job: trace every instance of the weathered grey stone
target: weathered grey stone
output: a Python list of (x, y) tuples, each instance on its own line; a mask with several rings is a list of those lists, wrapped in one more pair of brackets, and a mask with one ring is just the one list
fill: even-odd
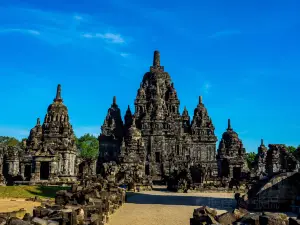
[(235, 222), (236, 222), (237, 219), (236, 218), (234, 214), (230, 212), (228, 212), (223, 214), (222, 214), (218, 216), (217, 217), (217, 221), (222, 224), (231, 224)]
[(36, 225), (47, 225), (48, 223), (48, 221), (37, 217), (35, 217), (32, 219), (32, 223)]
[(180, 103), (174, 85), (171, 81), (170, 75), (164, 71), (164, 67), (160, 65), (159, 53), (156, 51), (154, 55), (154, 64), (150, 67), (150, 71), (145, 74), (137, 94), (135, 101), (135, 113), (132, 114), (130, 108), (127, 109), (125, 116), (125, 123), (123, 123), (120, 110), (117, 105), (115, 96), (104, 121), (99, 139), (99, 150), (98, 171), (101, 171), (103, 164), (113, 161), (117, 162), (121, 168), (118, 174), (122, 177), (124, 184), (131, 185), (134, 190), (144, 186), (151, 187), (151, 180), (158, 181), (162, 181), (168, 179), (173, 173), (180, 172), (182, 168), (189, 168), (195, 165), (201, 166), (203, 170), (200, 178), (196, 173), (192, 173), (192, 182), (198, 183), (202, 183), (206, 180), (211, 180), (217, 176), (216, 148), (216, 143), (217, 139), (214, 133), (215, 129), (206, 109), (200, 97), (191, 122), (187, 109), (185, 108), (181, 116), (179, 112), (179, 107)]

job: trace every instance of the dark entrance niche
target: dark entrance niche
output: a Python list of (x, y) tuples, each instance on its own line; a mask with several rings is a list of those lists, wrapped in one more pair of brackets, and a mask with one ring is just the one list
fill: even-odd
[(202, 183), (202, 179), (201, 179), (203, 175), (202, 168), (199, 166), (194, 166), (192, 167), (191, 168), (191, 173), (192, 179), (194, 183)]
[(223, 177), (228, 177), (229, 175), (229, 165), (227, 160), (226, 159), (222, 161), (221, 166), (221, 172)]
[(49, 172), (50, 167), (49, 162), (41, 162), (40, 167), (40, 180), (47, 180), (49, 179), (50, 171)]
[(158, 164), (160, 161), (160, 152), (155, 152), (155, 160)]
[(85, 166), (85, 162), (81, 162), (83, 163), (80, 163), (79, 168), (79, 173), (81, 176), (84, 172)]
[(145, 173), (146, 175), (150, 175), (150, 168), (149, 164), (146, 164), (145, 167)]
[(239, 167), (234, 167), (233, 170), (233, 178), (238, 179), (242, 178), (241, 177), (241, 168)]
[(25, 169), (24, 174), (25, 181), (29, 181), (31, 178), (31, 174), (32, 170), (31, 165), (25, 165)]
[(7, 162), (6, 162), (4, 163), (3, 164), (3, 171), (2, 172), (5, 178), (9, 178), (8, 177), (9, 166)]

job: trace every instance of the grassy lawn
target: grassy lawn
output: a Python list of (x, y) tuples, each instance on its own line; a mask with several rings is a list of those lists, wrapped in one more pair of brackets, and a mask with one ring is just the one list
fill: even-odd
[(36, 197), (43, 198), (54, 198), (57, 191), (62, 190), (66, 190), (70, 188), (68, 187), (54, 186), (0, 186), (0, 198), (28, 198), (38, 196)]

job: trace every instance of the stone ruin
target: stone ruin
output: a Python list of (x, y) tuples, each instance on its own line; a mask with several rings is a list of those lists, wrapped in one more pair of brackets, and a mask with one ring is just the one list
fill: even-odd
[(247, 179), (250, 173), (246, 160), (246, 151), (241, 140), (239, 139), (238, 135), (232, 128), (230, 118), (228, 121), (228, 126), (226, 132), (223, 133), (222, 138), (219, 145), (217, 157), (218, 162), (219, 174), (220, 177), (225, 177), (227, 178), (240, 180), (241, 179)]
[(13, 225), (11, 224), (27, 225), (31, 224), (40, 225), (49, 224), (54, 225), (67, 224), (71, 225), (82, 224), (97, 224), (102, 225), (106, 224), (109, 220), (110, 215), (114, 213), (117, 209), (125, 203), (125, 190), (106, 180), (95, 177), (91, 177), (81, 181), (83, 182), (79, 185), (74, 184), (70, 190), (66, 191), (57, 191), (55, 199), (55, 203), (47, 202), (49, 203), (43, 203), (42, 206), (36, 207), (33, 211), (33, 216), (27, 213), (22, 220), (15, 217), (15, 213), (7, 214), (0, 214), (0, 223), (3, 224)]
[[(247, 170), (245, 162), (245, 150), (242, 145), (236, 134), (231, 128), (227, 130), (227, 137), (224, 133), (224, 141), (226, 150), (223, 155), (223, 145), (220, 145), (219, 156), (218, 161), (216, 158), (216, 146), (217, 138), (214, 133), (215, 128), (201, 97), (199, 97), (198, 104), (194, 110), (192, 121), (190, 121), (190, 117), (186, 107), (181, 115), (179, 111), (180, 102), (174, 85), (169, 74), (164, 71), (164, 67), (160, 63), (160, 53), (155, 51), (152, 65), (149, 72), (146, 72), (138, 89), (135, 101), (135, 111), (133, 115), (129, 106), (128, 106), (123, 123), (121, 116), (121, 112), (116, 102), (116, 97), (113, 98), (113, 102), (104, 121), (99, 138), (99, 147), (98, 172), (104, 164), (113, 161), (122, 168), (127, 177), (138, 176), (140, 178), (129, 178), (135, 180), (139, 180), (138, 183), (142, 183), (150, 177), (153, 181), (162, 183), (167, 182), (172, 186), (178, 186), (178, 183), (190, 183), (195, 187), (200, 186), (205, 182), (212, 182), (217, 181), (221, 171), (223, 176), (240, 178)], [(191, 175), (191, 180), (181, 179), (181, 175), (187, 172)], [(223, 169), (218, 168), (218, 164), (222, 164)], [(231, 155), (226, 156), (228, 150)], [(230, 171), (225, 175), (225, 170)], [(238, 157), (237, 161), (232, 158)]]
[(212, 225), (210, 224), (221, 225), (284, 225), (300, 225), (300, 218), (289, 218), (286, 214), (282, 213), (263, 212), (253, 213), (249, 212), (247, 209), (239, 207), (240, 208), (235, 208), (232, 212), (228, 212), (218, 215), (217, 216), (217, 211), (206, 206), (194, 209), (193, 216), (190, 220), (190, 225)]
[(281, 144), (270, 144), (268, 150), (262, 140), (253, 164), (253, 169), (251, 172), (251, 176), (248, 182), (248, 191), (246, 195), (240, 197), (238, 201), (245, 205), (247, 209), (254, 211), (268, 210), (269, 211), (289, 211), (293, 210), (293, 203), (300, 194), (300, 185), (299, 181), (300, 177), (299, 168), (299, 160), (292, 153), (288, 152), (286, 146)]
[(298, 171), (300, 163), (299, 162), (299, 158), (297, 159), (292, 153), (288, 152), (287, 147), (281, 144), (269, 144), (269, 150), (266, 148), (262, 140), (260, 145), (254, 162), (252, 174), (253, 178), (262, 179), (265, 177), (271, 177), (277, 174), (285, 172), (291, 172)]
[(58, 85), (55, 99), (49, 106), (42, 125), (38, 117), (35, 127), (31, 129), (30, 134), (26, 142), (24, 142), (22, 148), (16, 147), (0, 147), (0, 165), (3, 172), (0, 176), (0, 180), (3, 184), (4, 177), (10, 184), (11, 182), (25, 184), (52, 183), (71, 183), (77, 180), (77, 158), (78, 152), (75, 143), (75, 138), (72, 126), (69, 121), (68, 108), (63, 104), (63, 100), (61, 96), (61, 86)]

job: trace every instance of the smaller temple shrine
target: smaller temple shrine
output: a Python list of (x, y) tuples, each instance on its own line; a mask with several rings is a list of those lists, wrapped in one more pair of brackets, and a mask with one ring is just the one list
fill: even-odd
[(261, 140), (261, 144), (258, 148), (258, 152), (254, 160), (253, 167), (253, 172), (254, 176), (258, 177), (261, 179), (267, 175), (267, 170), (266, 166), (267, 154), (268, 149), (267, 148), (264, 144), (263, 139)]
[(248, 176), (249, 170), (246, 160), (246, 152), (241, 140), (239, 138), (237, 133), (232, 129), (230, 119), (228, 119), (228, 126), (226, 132), (223, 133), (221, 141), (220, 141), (217, 155), (219, 174), (220, 177), (224, 177), (238, 179)]
[(67, 107), (63, 104), (63, 100), (61, 96), (61, 85), (58, 85), (56, 95), (52, 104), (49, 105), (43, 124), (41, 122), (39, 118), (38, 118), (35, 126), (30, 130), (30, 134), (27, 140), (23, 144), (23, 148), (13, 147), (6, 147), (6, 149), (2, 149), (3, 153), (3, 157), (0, 163), (2, 165), (4, 173), (3, 174), (6, 180), (11, 180), (19, 182), (37, 183), (52, 182), (72, 182), (77, 180), (77, 163), (78, 165), (77, 158), (78, 152), (75, 142), (75, 138), (72, 126), (69, 120), (68, 111)]

